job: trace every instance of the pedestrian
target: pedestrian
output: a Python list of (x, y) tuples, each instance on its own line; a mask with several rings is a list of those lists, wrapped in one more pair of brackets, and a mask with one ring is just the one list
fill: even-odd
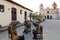
[(36, 30), (33, 29), (33, 35), (34, 35), (33, 39), (36, 39), (37, 37)]

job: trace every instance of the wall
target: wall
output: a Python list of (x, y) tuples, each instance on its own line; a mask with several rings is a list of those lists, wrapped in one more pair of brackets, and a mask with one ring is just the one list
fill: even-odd
[[(11, 21), (11, 8), (13, 7), (17, 9), (17, 21), (20, 21), (22, 24), (24, 21), (24, 11), (27, 11), (27, 14), (31, 13), (31, 11), (25, 9), (16, 5), (6, 1), (2, 0), (0, 0), (0, 4), (4, 5), (4, 12), (0, 12), (0, 24), (3, 26), (9, 25)], [(20, 9), (21, 10), (23, 11), (21, 15), (20, 13)], [(29, 17), (28, 18), (29, 20)]]
[(60, 19), (60, 8), (58, 8), (58, 19)]

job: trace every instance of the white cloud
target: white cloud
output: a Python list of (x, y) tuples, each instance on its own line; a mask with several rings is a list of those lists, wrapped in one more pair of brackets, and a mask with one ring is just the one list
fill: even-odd
[(46, 9), (47, 6), (48, 7), (52, 7), (53, 2), (55, 1), (57, 4), (59, 9), (60, 7), (60, 0), (12, 0), (28, 8), (33, 10), (34, 11), (39, 11), (39, 5), (42, 3)]

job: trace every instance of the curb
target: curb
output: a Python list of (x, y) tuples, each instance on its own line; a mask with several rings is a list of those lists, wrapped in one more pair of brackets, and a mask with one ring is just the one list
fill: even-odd
[(7, 31), (7, 28), (1, 28), (0, 31), (1, 32)]
[[(8, 30), (6, 29), (9, 27), (4, 27), (6, 28), (0, 28), (0, 33)], [(20, 24), (16, 25), (16, 28), (21, 27), (19, 26), (24, 26), (23, 22), (22, 24)]]

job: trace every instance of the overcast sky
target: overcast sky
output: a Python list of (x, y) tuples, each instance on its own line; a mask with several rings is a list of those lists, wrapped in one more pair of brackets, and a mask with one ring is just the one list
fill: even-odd
[(44, 5), (44, 8), (49, 7), (51, 8), (53, 3), (53, 2), (57, 2), (55, 3), (59, 6), (57, 7), (60, 8), (60, 0), (12, 0), (30, 9), (34, 11), (34, 12), (39, 11), (39, 7), (41, 3)]

